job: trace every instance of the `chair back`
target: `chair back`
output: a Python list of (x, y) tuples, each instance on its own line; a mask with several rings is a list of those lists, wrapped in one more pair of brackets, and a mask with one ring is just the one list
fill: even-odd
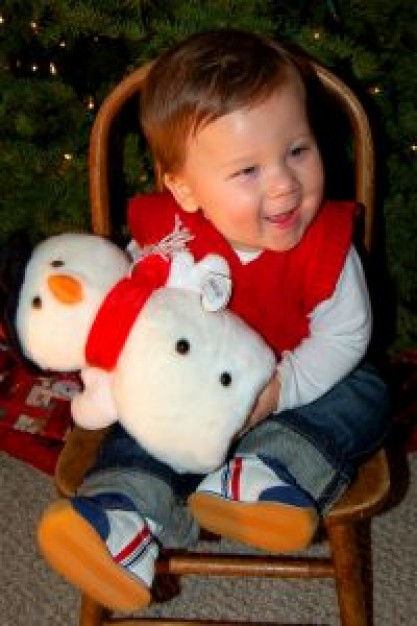
[[(120, 82), (104, 101), (98, 112), (91, 132), (89, 166), (90, 191), (93, 232), (106, 236), (111, 235), (110, 184), (109, 170), (110, 164), (110, 139), (113, 126), (124, 105), (133, 97), (138, 95), (152, 63), (149, 63), (138, 68)], [(374, 193), (375, 161), (372, 135), (367, 115), (358, 98), (348, 86), (330, 71), (318, 64), (314, 65), (319, 78), (327, 91), (334, 97), (347, 117), (351, 127), (354, 150), (354, 173), (355, 199), (363, 208), (364, 229), (363, 236), (365, 249), (369, 252), (372, 246), (374, 218), (375, 191)], [(157, 166), (155, 167), (156, 187), (162, 188)]]

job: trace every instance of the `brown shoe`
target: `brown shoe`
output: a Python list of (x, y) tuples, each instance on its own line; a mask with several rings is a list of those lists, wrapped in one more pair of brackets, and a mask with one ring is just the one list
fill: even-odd
[(39, 546), (48, 563), (67, 580), (101, 605), (113, 610), (130, 611), (147, 607), (151, 599), (149, 587), (139, 578), (117, 562), (108, 549), (106, 543), (95, 529), (73, 506), (71, 500), (61, 499), (52, 504), (44, 513), (39, 523), (37, 535)]
[(297, 487), (283, 480), (267, 465), (259, 458), (254, 455), (242, 456), (233, 459), (223, 467), (205, 477), (194, 494), (190, 496), (188, 503), (194, 515), (201, 527), (214, 533), (252, 546), (270, 551), (283, 552), (302, 550), (310, 544), (317, 528), (318, 520), (317, 511), (311, 498)]

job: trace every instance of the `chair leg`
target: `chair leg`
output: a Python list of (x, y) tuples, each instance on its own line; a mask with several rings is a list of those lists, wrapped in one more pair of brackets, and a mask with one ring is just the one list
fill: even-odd
[(356, 533), (355, 525), (346, 523), (328, 525), (327, 529), (333, 561), (335, 569), (336, 587), (339, 605), (341, 622), (342, 626), (368, 626), (368, 620), (362, 576), (362, 566)]
[(102, 626), (107, 614), (107, 610), (95, 601), (88, 597), (87, 595), (83, 594), (81, 597), (81, 604), (80, 611), (79, 626)]

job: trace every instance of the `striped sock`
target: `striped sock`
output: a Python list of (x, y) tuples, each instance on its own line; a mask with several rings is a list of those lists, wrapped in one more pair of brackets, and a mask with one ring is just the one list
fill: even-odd
[(119, 494), (100, 494), (90, 497), (76, 497), (71, 500), (72, 507), (94, 527), (105, 543), (114, 561), (142, 580), (147, 586), (151, 586), (154, 576), (155, 562), (158, 556), (159, 549), (153, 534), (158, 526), (150, 520), (144, 520), (137, 511), (129, 499)]

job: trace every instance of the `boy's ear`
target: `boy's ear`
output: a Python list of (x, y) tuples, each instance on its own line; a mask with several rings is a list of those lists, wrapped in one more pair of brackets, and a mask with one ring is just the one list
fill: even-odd
[(163, 182), (165, 186), (172, 194), (177, 202), (182, 208), (184, 211), (192, 213), (198, 211), (199, 207), (190, 188), (181, 176), (168, 173), (163, 174)]

